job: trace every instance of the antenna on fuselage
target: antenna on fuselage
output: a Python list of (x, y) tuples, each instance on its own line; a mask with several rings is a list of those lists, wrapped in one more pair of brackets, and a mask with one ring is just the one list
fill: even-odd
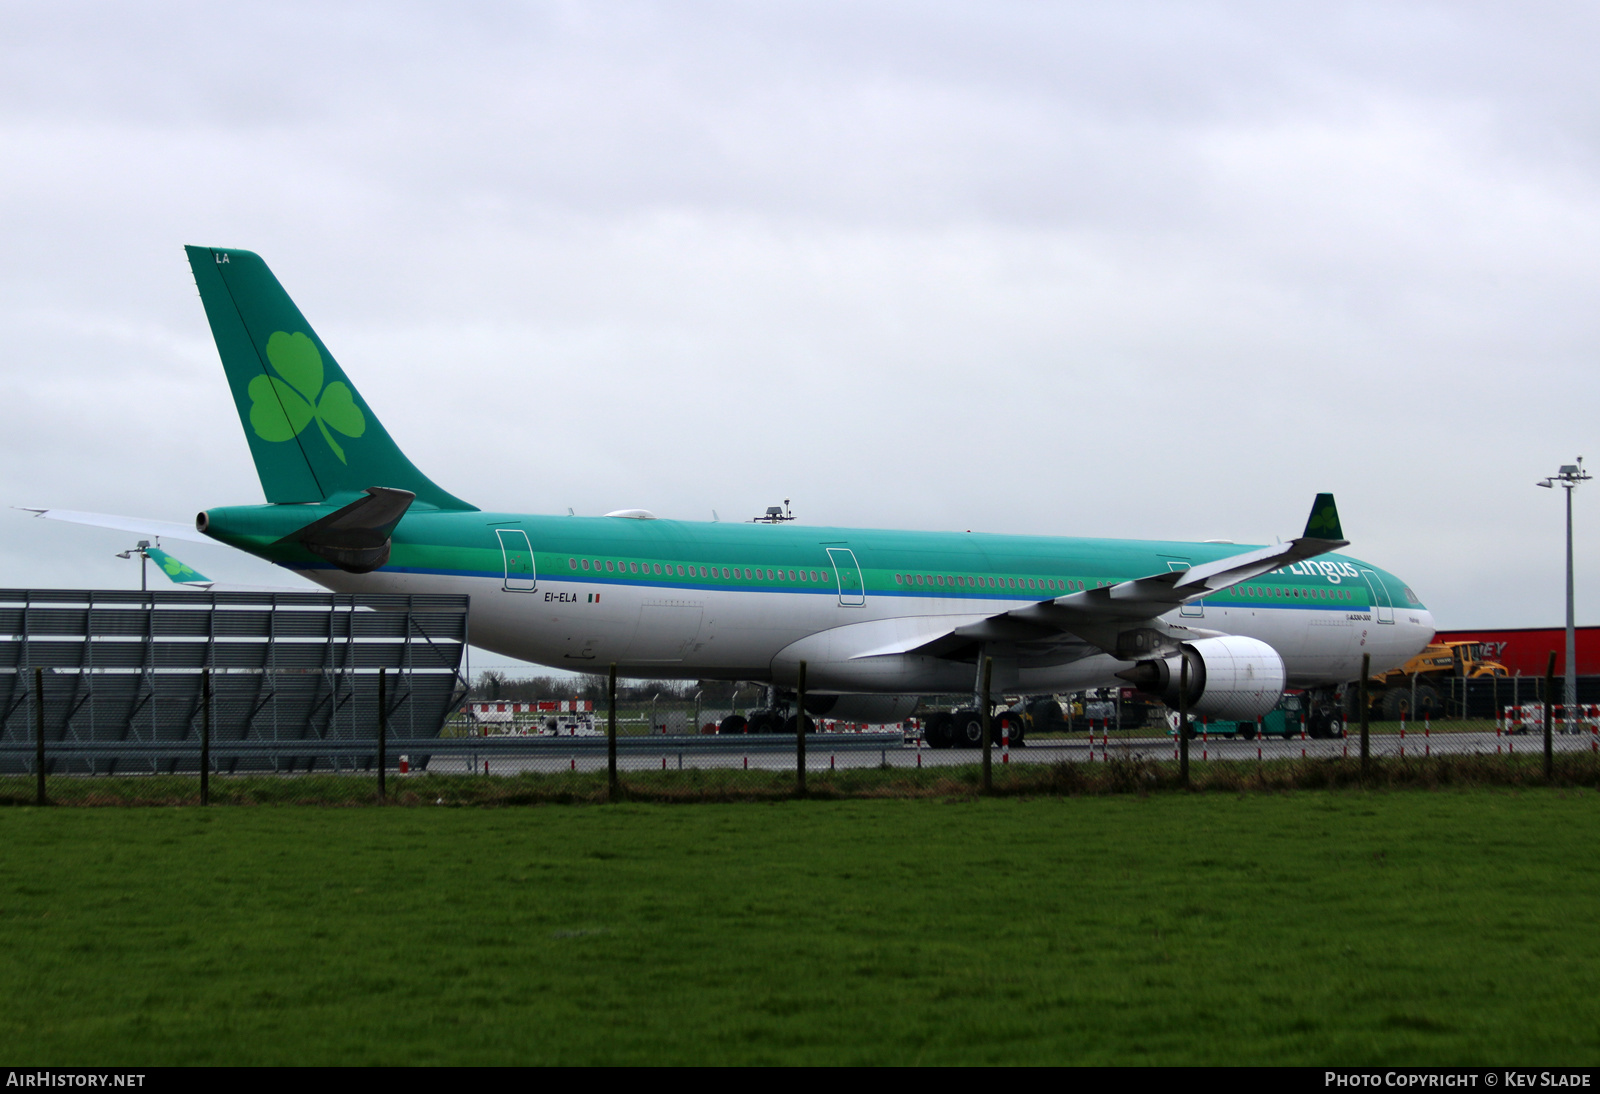
[(763, 516), (752, 518), (751, 523), (766, 523), (773, 524), (791, 521), (795, 519), (789, 509), (790, 499), (786, 498), (782, 506), (768, 506)]

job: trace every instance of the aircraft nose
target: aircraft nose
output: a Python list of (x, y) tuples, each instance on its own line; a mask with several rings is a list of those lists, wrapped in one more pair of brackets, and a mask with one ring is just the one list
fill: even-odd
[(1416, 633), (1417, 645), (1417, 653), (1432, 642), (1437, 632), (1432, 614), (1425, 609), (1417, 612), (1417, 620), (1412, 626)]

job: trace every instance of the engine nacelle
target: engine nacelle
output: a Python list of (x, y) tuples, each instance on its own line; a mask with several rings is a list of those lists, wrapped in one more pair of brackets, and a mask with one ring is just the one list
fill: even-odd
[(1183, 661), (1188, 661), (1188, 711), (1193, 714), (1229, 720), (1249, 721), (1265, 715), (1279, 704), (1287, 677), (1283, 660), (1272, 647), (1256, 639), (1239, 636), (1225, 636), (1181, 644), (1180, 653), (1163, 659), (1139, 661), (1134, 668), (1117, 674), (1145, 692), (1155, 695), (1177, 709)]
[(918, 703), (918, 695), (871, 695), (859, 694), (829, 695), (807, 694), (806, 707), (809, 714), (849, 723), (884, 724), (902, 721), (914, 711)]

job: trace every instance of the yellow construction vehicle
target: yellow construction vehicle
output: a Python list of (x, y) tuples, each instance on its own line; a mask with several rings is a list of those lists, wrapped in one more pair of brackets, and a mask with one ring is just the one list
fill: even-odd
[(1404, 665), (1372, 677), (1368, 686), (1369, 709), (1373, 718), (1379, 720), (1394, 720), (1404, 716), (1415, 718), (1442, 712), (1438, 683), (1446, 679), (1473, 679), (1509, 676), (1505, 665), (1482, 659), (1481, 643), (1474, 641), (1432, 643)]

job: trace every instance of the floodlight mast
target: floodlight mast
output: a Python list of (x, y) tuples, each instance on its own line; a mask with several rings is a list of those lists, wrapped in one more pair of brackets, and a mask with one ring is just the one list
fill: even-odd
[(136, 553), (141, 561), (140, 573), (141, 577), (141, 592), (147, 592), (146, 565), (148, 561), (148, 549), (152, 546), (149, 540), (140, 540), (135, 547), (119, 553), (115, 556), (124, 559), (131, 559)]
[(1574, 465), (1562, 465), (1556, 475), (1538, 482), (1539, 487), (1552, 488), (1559, 484), (1566, 492), (1566, 638), (1564, 692), (1563, 697), (1566, 716), (1566, 732), (1573, 734), (1578, 733), (1578, 709), (1576, 683), (1575, 622), (1574, 599), (1574, 562), (1572, 520), (1572, 493), (1577, 485), (1593, 477), (1583, 469), (1583, 457), (1579, 456)]

